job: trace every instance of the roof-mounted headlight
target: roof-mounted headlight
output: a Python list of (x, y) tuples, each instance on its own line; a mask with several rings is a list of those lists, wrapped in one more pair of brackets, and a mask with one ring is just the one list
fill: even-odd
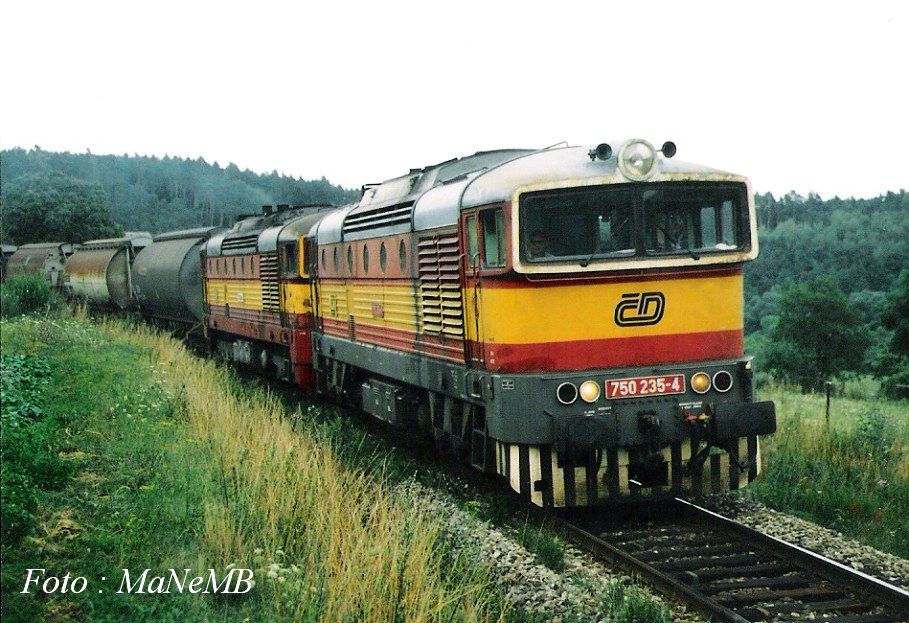
[(642, 181), (648, 179), (655, 171), (656, 150), (650, 143), (642, 139), (632, 139), (623, 144), (618, 153), (618, 166), (624, 176), (634, 181)]

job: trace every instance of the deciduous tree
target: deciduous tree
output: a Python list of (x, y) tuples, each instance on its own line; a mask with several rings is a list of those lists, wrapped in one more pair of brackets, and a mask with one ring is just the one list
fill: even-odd
[(15, 180), (3, 191), (3, 220), (4, 236), (18, 245), (35, 242), (82, 242), (90, 239), (117, 236), (123, 231), (111, 218), (106, 195), (100, 186), (83, 182), (59, 173), (48, 174), (30, 174)]
[(779, 303), (779, 322), (772, 332), (766, 355), (767, 366), (782, 376), (797, 382), (805, 390), (820, 389), (824, 382), (844, 372), (860, 370), (867, 342), (863, 332), (859, 312), (831, 277), (823, 277), (791, 287), (783, 294)]

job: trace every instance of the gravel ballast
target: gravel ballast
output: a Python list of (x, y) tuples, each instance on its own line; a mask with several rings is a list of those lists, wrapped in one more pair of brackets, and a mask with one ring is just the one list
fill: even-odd
[(606, 596), (619, 590), (653, 602), (670, 610), (672, 623), (691, 623), (702, 620), (682, 604), (669, 602), (634, 584), (629, 576), (609, 569), (572, 546), (565, 546), (565, 571), (557, 572), (537, 562), (534, 555), (508, 535), (507, 531), (494, 526), (466, 511), (446, 494), (411, 481), (398, 487), (398, 493), (436, 518), (456, 551), (471, 556), (492, 569), (492, 577), (511, 604), (543, 620), (556, 622), (579, 621), (613, 621), (616, 613), (605, 609)]
[(771, 509), (760, 503), (732, 494), (713, 496), (706, 501), (705, 507), (769, 535), (810, 550), (869, 575), (909, 590), (909, 561), (863, 544), (838, 532), (818, 525), (809, 521)]
[[(472, 557), (492, 570), (491, 576), (511, 604), (542, 621), (616, 621), (615, 602), (610, 605), (607, 596), (619, 589), (668, 608), (674, 623), (687, 623), (703, 620), (683, 604), (663, 599), (634, 584), (633, 579), (594, 560), (584, 552), (570, 546), (565, 547), (565, 570), (558, 572), (539, 563), (533, 554), (512, 538), (513, 530), (497, 527), (467, 511), (447, 493), (411, 481), (397, 487), (397, 491), (407, 500), (438, 519), (445, 535), (456, 552)], [(765, 533), (819, 553), (870, 575), (909, 589), (909, 561), (861, 544), (839, 533), (798, 518), (770, 509), (759, 503), (733, 495), (711, 497), (703, 504), (724, 515)]]

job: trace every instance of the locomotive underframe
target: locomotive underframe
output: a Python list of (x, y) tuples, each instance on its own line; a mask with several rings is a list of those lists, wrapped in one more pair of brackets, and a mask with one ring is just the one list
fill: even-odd
[[(463, 455), (478, 469), (497, 474), (528, 499), (543, 506), (590, 505), (609, 499), (720, 492), (746, 485), (760, 470), (758, 436), (776, 430), (773, 403), (752, 403), (749, 358), (732, 360), (556, 374), (496, 374), (452, 363), (314, 332), (315, 365), (320, 392), (344, 399), (394, 426), (418, 429)], [(562, 382), (644, 375), (705, 371), (712, 373), (727, 369), (737, 381), (730, 392), (699, 395), (689, 389), (683, 394), (563, 405), (555, 397), (555, 388)]]

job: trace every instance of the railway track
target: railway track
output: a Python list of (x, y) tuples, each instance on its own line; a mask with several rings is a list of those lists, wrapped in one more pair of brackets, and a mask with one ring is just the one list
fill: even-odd
[[(541, 521), (553, 521), (567, 538), (596, 557), (643, 579), (663, 592), (676, 597), (712, 620), (740, 623), (807, 621), (834, 623), (909, 623), (909, 592), (800, 547), (767, 535), (682, 499), (671, 500), (648, 515), (636, 505), (628, 520), (618, 523), (601, 509), (595, 514), (554, 515), (536, 507), (529, 507), (519, 498), (509, 495), (516, 508), (522, 508)], [(450, 472), (480, 488), (488, 487), (490, 482), (461, 462), (448, 463)], [(376, 434), (387, 437), (388, 429), (367, 417), (362, 420)]]
[(568, 538), (594, 555), (641, 577), (662, 591), (678, 598), (712, 619), (739, 623), (813, 620), (834, 623), (909, 623), (909, 592), (804, 549), (759, 532), (684, 500), (676, 499), (660, 510), (661, 519), (622, 526), (606, 521), (602, 515), (560, 521), (560, 527)]

